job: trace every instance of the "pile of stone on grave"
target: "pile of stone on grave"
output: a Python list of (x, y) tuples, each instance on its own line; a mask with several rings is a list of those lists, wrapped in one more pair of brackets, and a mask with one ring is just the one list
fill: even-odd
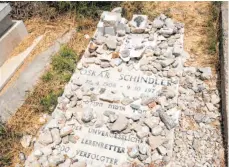
[[(96, 127), (94, 128), (106, 127), (108, 131), (114, 133), (127, 134), (131, 133), (137, 136), (142, 142), (139, 144), (128, 148), (129, 161), (122, 165), (131, 165), (132, 163), (136, 163), (142, 166), (152, 163), (157, 164), (164, 163), (168, 163), (172, 155), (172, 145), (171, 140), (173, 133), (173, 129), (178, 123), (178, 116), (179, 112), (173, 110), (176, 105), (176, 99), (175, 94), (171, 89), (170, 91), (166, 90), (162, 91), (157, 99), (150, 97), (141, 97), (141, 106), (134, 103), (137, 99), (133, 99), (129, 97), (118, 98), (115, 94), (104, 89), (97, 90), (87, 86), (82, 85), (79, 80), (72, 78), (72, 81), (67, 85), (63, 96), (58, 99), (59, 102), (57, 107), (53, 113), (50, 121), (41, 130), (37, 140), (34, 145), (34, 150), (26, 161), (25, 166), (51, 166), (49, 165), (64, 167), (69, 166), (73, 167), (83, 163), (86, 167), (86, 162), (78, 161), (73, 153), (70, 157), (66, 157), (60, 153), (58, 149), (56, 149), (59, 144), (64, 143), (76, 143), (79, 138), (78, 136), (74, 134), (74, 130), (72, 125), (83, 125), (87, 127)], [(133, 115), (129, 117), (108, 110), (101, 114), (96, 113), (91, 107), (83, 108), (77, 106), (77, 105), (81, 106), (82, 101), (93, 101), (97, 99), (112, 103), (120, 103), (124, 105), (129, 105), (136, 110), (140, 109), (143, 106), (148, 106), (152, 112), (144, 115)]]
[(178, 101), (178, 106), (181, 110), (181, 116), (180, 121), (182, 126), (177, 127), (175, 131), (175, 141), (173, 153), (174, 157), (174, 166), (188, 166), (192, 167), (197, 166), (197, 167), (208, 166), (221, 166), (221, 161), (223, 149), (223, 139), (221, 129), (221, 117), (219, 107), (220, 109), (220, 92), (216, 89), (210, 88), (204, 81), (207, 79), (211, 79), (212, 75), (210, 67), (199, 68), (193, 67), (186, 67), (180, 79), (180, 83)]
[(85, 66), (86, 68), (91, 64), (99, 65), (101, 68), (118, 67), (120, 72), (122, 69), (122, 63), (126, 64), (132, 68), (132, 63), (140, 59), (139, 64), (134, 66), (137, 71), (138, 68), (148, 75), (154, 74), (155, 76), (168, 77), (180, 76), (182, 73), (182, 66), (188, 55), (187, 53), (183, 51), (183, 37), (184, 29), (182, 24), (174, 21), (162, 14), (152, 21), (148, 20), (147, 16), (143, 15), (134, 15), (132, 20), (128, 22), (125, 18), (122, 18), (120, 13), (104, 12), (98, 25), (98, 29), (89, 45), (89, 46), (84, 55), (82, 62), (78, 64), (78, 70)]
[[(177, 98), (173, 89), (168, 87), (163, 88), (156, 99), (142, 94), (140, 97), (123, 96), (119, 97), (115, 91), (110, 91), (103, 88), (95, 88), (83, 83), (73, 76), (66, 87), (63, 95), (58, 100), (58, 104), (47, 125), (42, 128), (34, 145), (34, 150), (28, 157), (24, 166), (56, 166), (65, 167), (86, 166), (86, 162), (80, 161), (73, 155), (69, 157), (63, 155), (55, 148), (62, 143), (76, 143), (78, 138), (74, 133), (72, 125), (77, 124), (96, 128), (105, 127), (112, 133), (128, 134), (129, 133), (135, 134), (142, 142), (136, 146), (128, 148), (129, 161), (122, 165), (131, 166), (132, 163), (136, 163), (140, 166), (145, 166), (149, 164), (168, 164), (172, 155), (172, 147), (173, 129), (178, 123), (179, 113), (176, 109), (177, 103)], [(86, 68), (93, 64), (99, 65), (102, 68), (125, 66), (130, 66), (130, 64), (150, 75), (155, 74), (161, 76), (175, 77), (182, 72), (182, 63), (186, 56), (183, 50), (183, 26), (179, 23), (175, 23), (169, 18), (162, 14), (153, 21), (149, 21), (147, 17), (143, 15), (134, 15), (132, 20), (129, 23), (125, 18), (121, 18), (120, 9), (115, 12), (106, 12), (102, 15), (94, 37), (90, 43), (81, 61), (78, 65), (78, 69)], [(91, 108), (81, 108), (83, 101), (95, 101), (100, 100), (112, 103), (120, 103), (123, 105), (129, 105), (137, 111), (143, 106), (147, 106), (151, 112), (146, 114), (127, 116), (110, 111), (106, 111), (100, 115)], [(134, 103), (138, 100), (142, 101), (140, 105)], [(137, 61), (141, 62), (139, 66), (134, 63)], [(140, 40), (133, 40), (139, 35)]]

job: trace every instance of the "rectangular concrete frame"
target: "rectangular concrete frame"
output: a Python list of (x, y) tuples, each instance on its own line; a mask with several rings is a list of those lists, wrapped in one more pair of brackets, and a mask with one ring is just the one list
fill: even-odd
[(14, 24), (5, 32), (3, 36), (0, 37), (0, 66), (8, 59), (10, 55), (13, 50), (22, 40), (22, 39), (28, 35), (28, 33), (24, 24), (23, 21), (20, 20), (18, 21), (13, 20), (13, 22)]
[(229, 152), (228, 154), (229, 148), (229, 110), (228, 106), (229, 100), (228, 95), (229, 97), (228, 90), (228, 3), (226, 0), (224, 3), (223, 1), (221, 5), (220, 22), (220, 44), (219, 49), (220, 63), (221, 83), (221, 99), (223, 120), (224, 132), (225, 150), (225, 160), (227, 165), (225, 166), (229, 166)]
[(14, 56), (10, 58), (1, 66), (0, 67), (0, 92), (1, 90), (13, 75), (17, 70), (24, 62), (25, 59), (29, 56), (32, 51), (41, 40), (42, 40), (43, 36), (42, 34), (41, 36), (37, 37), (33, 42), (27, 49), (16, 56)]
[(12, 9), (8, 3), (0, 3), (0, 21), (1, 21), (9, 14)]
[(11, 19), (9, 15), (7, 15), (4, 19), (0, 21), (0, 39), (3, 34), (4, 36), (4, 34), (10, 27), (11, 26), (13, 25), (13, 21)]

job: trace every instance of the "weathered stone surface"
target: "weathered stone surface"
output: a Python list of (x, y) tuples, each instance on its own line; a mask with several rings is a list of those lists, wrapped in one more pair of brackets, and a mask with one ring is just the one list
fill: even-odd
[(38, 141), (42, 144), (47, 145), (52, 143), (53, 141), (53, 139), (50, 131), (48, 130), (46, 130), (42, 133), (41, 133), (38, 139)]
[(110, 37), (106, 39), (105, 42), (105, 43), (109, 49), (114, 50), (116, 49), (117, 45), (117, 43), (116, 38), (110, 38)]
[(157, 126), (153, 128), (152, 129), (151, 131), (152, 135), (156, 136), (160, 135), (162, 131), (162, 127), (161, 126)]
[(54, 155), (52, 156), (51, 156), (48, 158), (50, 165), (56, 166), (64, 162), (65, 161), (65, 157), (62, 155)]
[(56, 144), (60, 144), (61, 140), (59, 129), (55, 128), (53, 128), (52, 130), (51, 128), (51, 133), (53, 138), (53, 142)]
[(86, 123), (91, 121), (93, 118), (93, 109), (91, 108), (86, 108), (83, 113), (83, 114), (82, 118), (81, 118), (83, 122), (87, 122)]
[(92, 43), (91, 44), (90, 42), (89, 47), (88, 49), (90, 53), (94, 52), (98, 47), (96, 44)]
[[(136, 165), (147, 166), (154, 160), (157, 164), (163, 161), (169, 162), (173, 148), (172, 144), (174, 127), (178, 124), (178, 120), (180, 113), (177, 109), (179, 79), (183, 78), (191, 83), (187, 86), (182, 84), (187, 90), (182, 98), (187, 99), (190, 103), (196, 100), (192, 98), (184, 98), (192, 95), (199, 91), (198, 83), (193, 82), (191, 78), (186, 79), (187, 76), (181, 76), (183, 71), (181, 57), (174, 45), (182, 44), (183, 37), (177, 26), (163, 14), (158, 17), (152, 22), (148, 20), (147, 16), (141, 15), (134, 15), (132, 21), (128, 23), (125, 18), (121, 18), (120, 9), (113, 12), (103, 12), (95, 35), (92, 39), (87, 50), (79, 63), (81, 67), (74, 74), (69, 83), (65, 88), (62, 98), (58, 98), (58, 105), (52, 116), (51, 120), (45, 128), (51, 131), (52, 142), (48, 141), (45, 145), (36, 145), (36, 150), (39, 149), (43, 154), (38, 154), (40, 166), (87, 166), (82, 161), (90, 159), (91, 166), (105, 166), (104, 160), (94, 161), (93, 157), (101, 158), (106, 157), (112, 160), (107, 160), (106, 165), (119, 166), (125, 165), (130, 158), (136, 160)], [(204, 122), (210, 122), (216, 115), (213, 114), (199, 123), (200, 125)], [(42, 151), (44, 147), (50, 147), (46, 151)], [(193, 104), (193, 109), (196, 109), (197, 105)], [(128, 27), (131, 31), (127, 32)], [(28, 162), (28, 167), (31, 163), (32, 162)], [(85, 155), (83, 159), (81, 155)], [(202, 105), (206, 104), (201, 102)]]
[(123, 130), (127, 128), (128, 124), (128, 120), (125, 116), (121, 115), (120, 114), (118, 118), (111, 127), (111, 131), (117, 132), (121, 132)]
[(32, 137), (32, 135), (24, 135), (21, 140), (21, 145), (25, 148), (29, 147), (31, 143)]
[(139, 150), (137, 145), (134, 146), (127, 149), (129, 150), (127, 151), (128, 155), (132, 158), (137, 158), (139, 154)]
[(110, 12), (122, 13), (122, 7), (117, 7), (115, 8)]
[(37, 151), (33, 151), (35, 152), (33, 153), (35, 157), (40, 158), (43, 154), (44, 153), (40, 150), (35, 150)]
[(151, 117), (153, 118), (146, 118), (144, 121), (144, 122), (148, 127), (152, 129), (158, 125), (160, 121), (160, 118), (156, 117)]
[(210, 79), (212, 75), (211, 68), (210, 67), (207, 67), (203, 68), (198, 68), (198, 70), (202, 73), (200, 77), (202, 80)]
[(149, 143), (152, 150), (154, 150), (160, 146), (165, 142), (165, 138), (160, 136), (150, 136), (149, 139)]
[(169, 59), (161, 61), (161, 66), (164, 68), (170, 65), (174, 62), (174, 59)]
[(168, 130), (170, 130), (176, 126), (177, 125), (175, 121), (176, 120), (174, 120), (168, 115), (164, 112), (162, 111), (160, 111), (159, 114), (160, 117), (162, 122), (164, 123)]
[(153, 27), (156, 28), (162, 28), (164, 24), (164, 22), (158, 19), (155, 19), (152, 24)]
[(73, 131), (72, 127), (68, 126), (63, 127), (60, 131), (60, 136), (63, 137), (64, 137), (72, 133)]

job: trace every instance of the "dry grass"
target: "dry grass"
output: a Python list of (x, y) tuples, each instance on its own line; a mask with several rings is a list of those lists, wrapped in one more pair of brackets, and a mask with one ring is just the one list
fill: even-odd
[[(164, 13), (176, 20), (185, 23), (185, 35), (184, 40), (185, 50), (191, 55), (191, 60), (186, 65), (195, 66), (208, 66), (212, 67), (214, 73), (216, 73), (218, 66), (218, 56), (217, 51), (214, 53), (209, 53), (209, 48), (208, 43), (210, 39), (209, 34), (209, 26), (216, 26), (216, 21), (212, 24), (208, 26), (207, 22), (212, 19), (212, 4), (209, 2), (123, 2), (122, 5), (125, 9), (125, 14), (129, 20), (134, 13), (143, 13), (149, 15), (150, 19), (152, 19), (161, 13)], [(43, 20), (39, 18), (33, 18), (27, 21), (26, 22), (27, 29), (30, 33), (29, 37), (15, 50), (12, 56), (14, 56), (28, 47), (35, 38), (39, 35), (44, 34), (45, 37), (33, 52), (27, 61), (31, 61), (39, 53), (44, 50), (53, 43), (55, 39), (74, 27), (78, 27), (78, 31), (68, 45), (71, 48), (79, 55), (83, 53), (89, 41), (84, 38), (85, 33), (92, 36), (96, 27), (96, 21), (89, 19), (85, 19), (78, 20), (70, 15), (60, 16), (57, 20), (49, 21)], [(45, 82), (41, 80), (30, 95), (28, 97), (23, 105), (7, 123), (7, 129), (14, 134), (29, 134), (36, 135), (37, 132), (41, 125), (38, 120), (43, 113), (45, 112), (40, 103), (41, 98), (46, 96), (51, 90), (55, 90), (55, 91), (63, 89), (65, 83), (62, 83), (58, 80), (52, 80), (52, 82)], [(13, 156), (12, 162), (14, 163), (19, 162), (18, 153), (21, 151), (27, 154), (30, 152), (30, 149), (23, 149), (19, 142), (19, 138), (11, 137), (5, 143), (1, 142), (2, 149), (9, 149), (8, 153)], [(216, 78), (213, 78), (212, 83), (216, 84)], [(22, 68), (28, 64), (26, 62), (22, 67)], [(17, 75), (12, 79), (12, 80), (16, 79)], [(17, 73), (21, 73), (20, 69)]]
[(217, 16), (218, 11), (215, 6), (212, 2), (144, 2), (143, 5), (145, 13), (148, 14), (151, 19), (155, 18), (157, 16), (161, 13), (165, 13), (170, 17), (175, 20), (181, 22), (185, 24), (184, 45), (185, 50), (191, 55), (191, 59), (185, 64), (189, 66), (200, 67), (211, 67), (214, 75), (212, 79), (208, 83), (211, 87), (215, 88), (217, 83), (217, 72), (219, 69), (218, 47), (217, 30), (217, 21), (218, 23)]

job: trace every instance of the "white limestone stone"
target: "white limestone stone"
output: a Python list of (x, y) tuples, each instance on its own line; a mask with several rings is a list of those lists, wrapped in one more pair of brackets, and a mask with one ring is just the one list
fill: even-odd
[(114, 27), (110, 26), (109, 27), (105, 27), (105, 31), (104, 29), (106, 35), (107, 34), (112, 36), (115, 36), (116, 35), (116, 31)]

